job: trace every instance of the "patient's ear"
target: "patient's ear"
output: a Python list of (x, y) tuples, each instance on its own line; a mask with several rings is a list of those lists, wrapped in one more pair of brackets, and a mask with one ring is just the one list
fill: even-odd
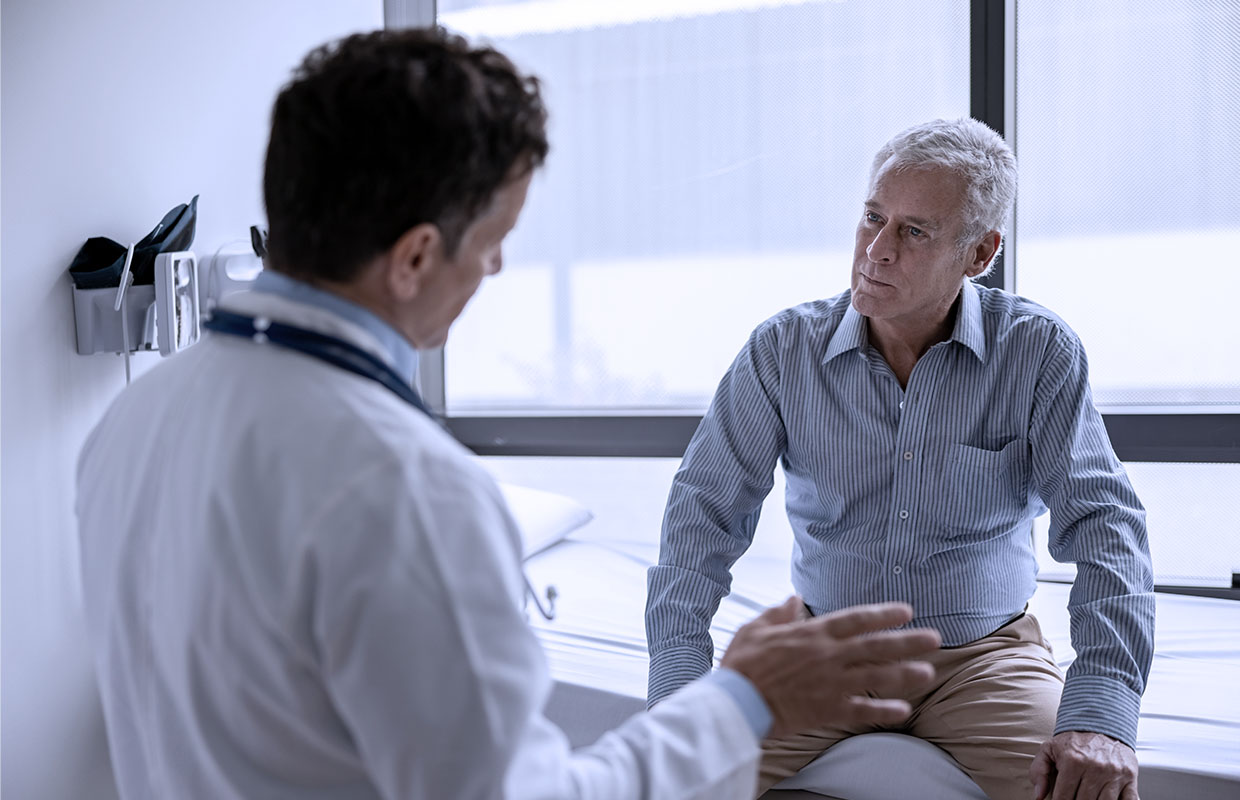
[(403, 302), (413, 299), (444, 261), (443, 240), (438, 227), (431, 223), (422, 223), (406, 231), (386, 254), (386, 276), (389, 289), (397, 299)]
[(970, 249), (969, 254), (971, 258), (966, 273), (966, 277), (973, 278), (986, 270), (997, 253), (1001, 240), (1000, 232), (992, 230), (987, 233)]

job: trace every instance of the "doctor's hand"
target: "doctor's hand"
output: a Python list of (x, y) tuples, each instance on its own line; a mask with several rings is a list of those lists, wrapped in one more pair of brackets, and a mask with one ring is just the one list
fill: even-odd
[(855, 724), (897, 724), (912, 711), (906, 701), (886, 698), (929, 684), (935, 674), (929, 663), (907, 660), (930, 652), (940, 647), (940, 636), (933, 630), (884, 631), (912, 619), (912, 608), (905, 604), (889, 603), (854, 607), (823, 616), (803, 619), (801, 599), (793, 596), (780, 606), (771, 608), (738, 630), (720, 664), (746, 676), (765, 699), (774, 719), (770, 737), (783, 736), (826, 725)]
[(1034, 800), (1138, 800), (1137, 782), (1138, 774), (1138, 763), (1135, 752), (1124, 743), (1100, 733), (1073, 731), (1064, 731), (1043, 744), (1030, 769), (1030, 777), (1034, 785)]

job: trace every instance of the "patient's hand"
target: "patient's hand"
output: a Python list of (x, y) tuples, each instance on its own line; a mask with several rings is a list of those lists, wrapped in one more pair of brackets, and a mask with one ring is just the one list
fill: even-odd
[[(884, 631), (912, 619), (912, 609), (905, 604), (891, 603), (861, 606), (810, 619), (801, 618), (804, 607), (800, 599), (794, 596), (780, 606), (772, 608), (739, 629), (720, 663), (746, 676), (764, 697), (774, 718), (771, 736), (782, 736), (825, 725), (862, 724), (895, 724), (905, 719), (912, 709), (904, 700), (884, 699), (930, 683), (934, 671), (928, 663), (908, 660), (939, 648), (940, 635), (932, 630)], [(864, 696), (867, 691), (878, 697)]]
[(1137, 800), (1138, 762), (1134, 751), (1125, 744), (1103, 734), (1090, 732), (1064, 731), (1044, 743), (1030, 770), (1035, 800), (1095, 800)]

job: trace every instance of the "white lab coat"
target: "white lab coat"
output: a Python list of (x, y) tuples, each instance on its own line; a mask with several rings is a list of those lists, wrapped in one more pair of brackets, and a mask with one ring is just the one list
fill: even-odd
[[(541, 715), (552, 685), (542, 651), (522, 615), (517, 529), (493, 481), (468, 453), (431, 420), (377, 383), (283, 348), (215, 334), (144, 375), (119, 397), (90, 436), (80, 457), (77, 496), (85, 602), (117, 779), (125, 798), (350, 798), (751, 798), (756, 783), (757, 742), (735, 702), (715, 685), (700, 682), (585, 749), (570, 753), (563, 734)], [(382, 355), (376, 340), (359, 327), (320, 309), (264, 293), (230, 297), (234, 309), (332, 333)]]

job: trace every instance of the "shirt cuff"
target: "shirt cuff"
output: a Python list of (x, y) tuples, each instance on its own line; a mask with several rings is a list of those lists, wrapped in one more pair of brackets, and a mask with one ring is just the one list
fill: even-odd
[(677, 690), (711, 671), (711, 655), (690, 647), (675, 647), (653, 654), (650, 659), (647, 704), (648, 708)]
[(762, 740), (770, 730), (773, 722), (773, 717), (766, 702), (751, 681), (740, 673), (728, 668), (721, 668), (702, 679), (718, 686), (730, 695), (739, 707), (757, 740)]
[(1102, 733), (1120, 741), (1135, 750), (1141, 697), (1123, 682), (1103, 676), (1083, 675), (1071, 677), (1065, 685), (1058, 711), (1055, 734), (1070, 731), (1078, 731)]

